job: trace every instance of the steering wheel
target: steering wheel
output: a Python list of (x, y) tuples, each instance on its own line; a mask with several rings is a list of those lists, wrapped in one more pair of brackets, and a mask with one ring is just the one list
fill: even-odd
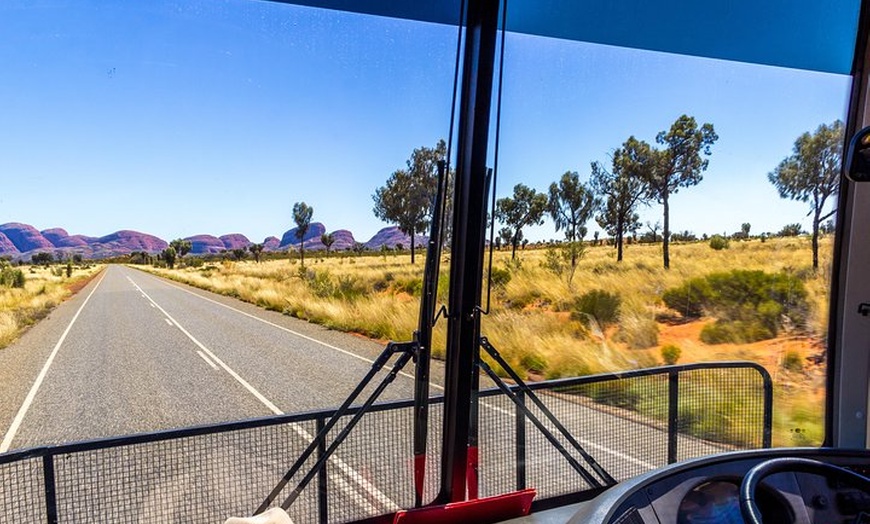
[(749, 524), (762, 524), (762, 519), (760, 511), (755, 501), (755, 493), (760, 482), (769, 475), (782, 472), (800, 472), (831, 477), (839, 477), (847, 481), (855, 487), (870, 494), (870, 479), (845, 468), (806, 458), (785, 457), (765, 461), (755, 466), (748, 471), (741, 484), (739, 498), (741, 512), (745, 522)]

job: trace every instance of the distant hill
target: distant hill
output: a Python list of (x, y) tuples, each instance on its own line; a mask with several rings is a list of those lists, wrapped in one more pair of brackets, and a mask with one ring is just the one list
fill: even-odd
[[(52, 228), (41, 231), (30, 225), (13, 222), (0, 225), (0, 256), (10, 257), (15, 260), (29, 260), (32, 255), (39, 252), (51, 252), (61, 259), (78, 253), (86, 258), (99, 259), (127, 255), (133, 252), (157, 253), (168, 247), (168, 242), (150, 234), (129, 230), (122, 230), (100, 237), (94, 237), (77, 234), (72, 236), (63, 228)], [(186, 238), (192, 245), (191, 253), (197, 255), (214, 254), (250, 246), (253, 242), (244, 235), (235, 233), (217, 237), (209, 234), (194, 235)], [(410, 246), (410, 237), (399, 231), (397, 227), (391, 226), (382, 229), (363, 245), (366, 249), (379, 250), (383, 245), (394, 249), (398, 244), (407, 250)], [(280, 240), (275, 236), (269, 236), (262, 241), (266, 251), (285, 251), (291, 249), (299, 249), (300, 243), (296, 235), (297, 229), (293, 228), (283, 234)], [(305, 249), (314, 251), (326, 249), (320, 238), (327, 230), (323, 223), (313, 222), (303, 238)], [(331, 251), (342, 251), (352, 249), (357, 242), (350, 230), (340, 229), (331, 232), (335, 239)], [(417, 235), (416, 240), (418, 246), (425, 246), (426, 237)]]

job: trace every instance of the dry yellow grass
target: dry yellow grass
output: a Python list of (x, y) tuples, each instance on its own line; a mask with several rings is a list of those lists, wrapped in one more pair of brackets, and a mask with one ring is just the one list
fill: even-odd
[[(613, 247), (589, 246), (571, 283), (545, 267), (546, 251), (542, 249), (518, 252), (519, 264), (509, 262), (510, 252), (495, 252), (494, 268), (510, 270), (510, 280), (505, 286), (493, 289), (491, 313), (482, 319), (482, 333), (489, 338), (511, 365), (533, 377), (563, 377), (662, 364), (661, 345), (678, 344), (682, 351), (680, 362), (745, 359), (762, 363), (778, 378), (777, 389), (789, 389), (790, 395), (777, 397), (776, 443), (791, 444), (800, 423), (800, 438), (812, 443), (821, 441), (820, 371), (808, 365), (805, 373), (779, 373), (777, 360), (783, 353), (770, 343), (709, 345), (699, 341), (700, 323), (685, 327), (656, 323), (656, 315), (666, 311), (660, 297), (665, 290), (692, 278), (735, 269), (758, 269), (770, 272), (784, 271), (802, 278), (809, 293), (810, 316), (790, 348), (806, 358), (819, 351), (814, 341), (825, 337), (830, 261), (830, 238), (822, 239), (821, 270), (812, 272), (808, 237), (732, 242), (729, 249), (717, 251), (702, 242), (672, 246), (670, 271), (662, 268), (660, 245), (627, 245), (624, 261), (617, 264)], [(161, 275), (343, 331), (356, 332), (378, 339), (409, 340), (416, 327), (423, 257), (412, 267), (409, 255), (309, 257), (303, 274), (297, 261), (277, 260), (257, 264), (252, 261), (209, 264), (197, 268), (151, 269)], [(594, 323), (586, 327), (568, 314), (576, 297), (596, 288), (620, 295), (622, 302), (617, 326), (603, 328)], [(444, 322), (440, 322), (433, 345), (436, 357), (443, 354)], [(447, 264), (442, 264), (441, 295), (446, 288)]]
[(36, 266), (21, 266), (26, 278), (25, 288), (8, 288), (0, 286), (0, 348), (4, 348), (16, 340), (25, 329), (49, 313), (48, 312), (73, 294), (73, 290), (99, 272), (105, 266), (95, 265), (85, 269), (75, 268), (72, 277), (58, 276), (52, 273), (52, 269)]

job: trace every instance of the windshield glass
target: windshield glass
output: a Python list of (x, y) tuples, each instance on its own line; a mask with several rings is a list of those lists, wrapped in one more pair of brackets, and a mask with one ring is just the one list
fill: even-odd
[[(439, 161), (447, 161), (448, 193), (453, 187), (457, 135), (453, 102), (459, 31), (456, 26), (268, 2), (233, 0), (226, 2), (4, 2), (0, 9), (0, 115), (0, 172), (5, 174), (0, 200), (0, 452), (99, 438), (337, 408), (366, 374), (387, 341), (411, 341), (417, 328)], [(825, 358), (835, 211), (849, 76), (510, 33), (498, 50), (488, 164), (494, 169), (491, 256), (483, 278), (481, 334), (486, 338), (472, 445), (480, 448), (480, 494), (495, 495), (528, 484), (549, 498), (598, 487), (550, 444), (498, 384), (526, 382), (555, 417), (543, 425), (556, 434), (563, 425), (589, 456), (580, 466), (598, 479), (622, 480), (672, 461), (739, 448), (818, 445), (824, 440)], [(340, 521), (413, 505), (413, 490), (396, 496), (388, 486), (413, 483), (411, 409), (407, 403), (365, 420), (334, 467), (348, 491), (329, 510)], [(269, 472), (258, 471), (265, 495), (324, 422), (313, 416), (293, 426), (296, 435)], [(437, 403), (430, 412), (425, 498), (431, 500), (437, 490), (441, 411)], [(430, 393), (443, 393), (447, 311), (435, 323)], [(414, 394), (414, 363), (409, 363), (378, 401), (409, 400)], [(451, 227), (446, 228), (436, 306), (448, 303)], [(402, 458), (364, 446), (395, 441)], [(707, 366), (724, 360), (752, 363)]]

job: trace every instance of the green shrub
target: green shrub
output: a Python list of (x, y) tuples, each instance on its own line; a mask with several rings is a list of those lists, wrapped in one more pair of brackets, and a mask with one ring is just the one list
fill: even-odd
[(24, 273), (21, 269), (15, 269), (8, 265), (3, 265), (2, 269), (0, 269), (0, 286), (15, 288), (23, 288), (26, 281)]
[(26, 279), (24, 273), (19, 269), (14, 270), (14, 276), (13, 280), (12, 287), (17, 288), (24, 288)]
[(658, 336), (659, 332), (658, 325), (653, 317), (642, 315), (633, 315), (631, 316), (623, 316), (620, 323), (619, 330), (614, 337), (615, 342), (625, 343), (631, 349), (646, 349), (658, 345)]
[(571, 318), (574, 320), (578, 320), (588, 325), (591, 316), (602, 326), (606, 326), (614, 323), (618, 320), (621, 301), (619, 294), (612, 293), (602, 290), (592, 290), (576, 298), (572, 307)]
[(687, 318), (700, 318), (703, 314), (703, 306), (709, 299), (712, 292), (708, 283), (705, 278), (696, 278), (688, 281), (682, 285), (675, 288), (670, 288), (664, 292), (662, 298), (667, 307), (676, 311)]
[(594, 383), (584, 388), (583, 394), (598, 403), (632, 410), (637, 410), (641, 401), (641, 394), (636, 389), (632, 388), (628, 380), (613, 380), (602, 382)]
[(507, 285), (511, 279), (511, 272), (507, 269), (502, 269), (497, 267), (493, 267), (490, 273), (490, 280), (493, 288), (498, 289), (505, 289)]
[(725, 237), (721, 235), (714, 235), (710, 238), (709, 243), (710, 247), (715, 250), (721, 250), (729, 248), (729, 240)]
[(740, 320), (725, 322), (719, 320), (714, 323), (706, 326), (701, 330), (700, 339), (707, 344), (738, 343), (750, 343), (775, 338), (776, 333), (765, 326), (761, 322), (752, 320)]
[(677, 363), (681, 354), (681, 349), (677, 346), (672, 344), (668, 344), (661, 348), (661, 354), (664, 362), (668, 365), (673, 365)]
[(732, 442), (733, 440), (729, 434), (729, 424), (724, 420), (712, 413), (705, 407), (701, 405), (687, 404), (679, 405), (677, 426), (679, 432), (699, 438), (716, 442)]
[(400, 280), (395, 280), (393, 286), (397, 292), (404, 292), (413, 296), (418, 297), (422, 295), (423, 285), (423, 281), (421, 277), (412, 277), (412, 278)]
[(791, 350), (793, 351), (786, 351), (783, 356), (782, 365), (783, 369), (794, 372), (803, 372), (803, 360), (798, 352)]
[(322, 298), (331, 298), (352, 301), (366, 294), (367, 290), (361, 281), (355, 277), (343, 275), (334, 280), (328, 271), (304, 270), (300, 270), (300, 275), (315, 295)]
[(547, 362), (543, 355), (536, 352), (530, 352), (523, 355), (520, 360), (520, 365), (525, 369), (531, 371), (541, 372), (547, 369)]
[(746, 343), (773, 338), (777, 336), (785, 321), (796, 326), (804, 326), (808, 315), (807, 291), (801, 279), (785, 273), (772, 274), (760, 271), (734, 270), (726, 273), (713, 273), (701, 279), (693, 279), (676, 288), (667, 289), (663, 295), (663, 300), (669, 307), (678, 311), (686, 317), (698, 317), (703, 311), (717, 318), (716, 323), (705, 326), (701, 333), (701, 339), (707, 343)]

